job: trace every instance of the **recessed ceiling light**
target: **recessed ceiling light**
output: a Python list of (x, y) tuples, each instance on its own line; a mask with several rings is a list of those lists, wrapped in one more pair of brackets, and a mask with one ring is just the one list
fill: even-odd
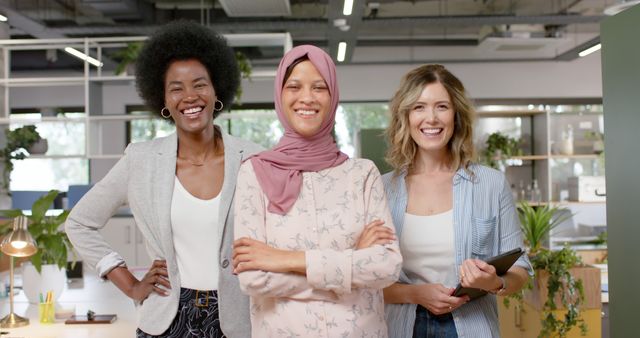
[(601, 49), (601, 44), (599, 43), (595, 45), (584, 50), (580, 52), (579, 51), (579, 56), (582, 57), (586, 56), (592, 53)]
[(348, 16), (352, 14), (354, 0), (344, 0), (343, 15)]
[(71, 47), (68, 47), (64, 48), (64, 51), (82, 60), (86, 61), (91, 64), (97, 67), (102, 67), (103, 63), (98, 60), (83, 53)]
[(346, 54), (347, 44), (346, 42), (339, 42), (338, 47), (337, 58), (336, 58), (338, 62), (343, 62), (345, 59)]

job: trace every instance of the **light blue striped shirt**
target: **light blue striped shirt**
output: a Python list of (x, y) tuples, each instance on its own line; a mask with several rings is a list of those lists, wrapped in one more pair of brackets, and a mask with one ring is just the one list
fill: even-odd
[[(458, 170), (453, 179), (453, 215), (456, 274), (463, 260), (470, 258), (485, 259), (518, 247), (523, 247), (520, 225), (509, 184), (502, 172), (483, 166), (474, 164), (469, 167), (473, 175), (462, 169)], [(452, 312), (458, 337), (500, 337), (496, 299), (494, 295), (489, 294), (468, 303)], [(405, 184), (406, 171), (395, 178), (392, 173), (384, 174), (383, 180), (398, 239), (401, 237), (407, 203), (407, 192)], [(385, 312), (390, 338), (406, 338), (412, 336), (415, 319), (416, 304), (385, 304)], [(523, 255), (515, 264), (524, 268), (532, 275), (533, 271), (527, 257)], [(407, 277), (406, 273), (402, 270), (399, 282), (411, 284), (419, 282)]]

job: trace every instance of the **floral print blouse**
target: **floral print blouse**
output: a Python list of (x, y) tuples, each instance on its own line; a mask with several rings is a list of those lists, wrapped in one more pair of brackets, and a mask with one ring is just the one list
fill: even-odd
[(387, 337), (382, 289), (398, 280), (402, 259), (397, 241), (384, 245), (376, 245), (360, 250), (355, 249), (357, 241), (366, 224), (377, 219), (385, 220), (385, 226), (393, 228), (392, 222), (379, 172), (371, 161), (363, 159), (349, 159), (340, 165), (317, 172), (303, 172), (303, 183), (299, 196), (292, 209), (285, 216), (267, 212), (268, 201), (260, 187), (250, 161), (246, 161), (240, 168), (235, 199), (235, 238), (248, 237), (262, 241), (273, 247), (306, 252), (306, 275), (291, 273), (274, 273), (257, 270), (239, 273), (240, 288), (251, 297), (252, 337)]

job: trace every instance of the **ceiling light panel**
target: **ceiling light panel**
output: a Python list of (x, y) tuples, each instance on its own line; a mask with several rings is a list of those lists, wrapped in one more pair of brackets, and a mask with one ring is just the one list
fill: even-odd
[(258, 1), (252, 0), (218, 0), (229, 17), (242, 17), (289, 16), (291, 15), (291, 8), (289, 0), (262, 0)]

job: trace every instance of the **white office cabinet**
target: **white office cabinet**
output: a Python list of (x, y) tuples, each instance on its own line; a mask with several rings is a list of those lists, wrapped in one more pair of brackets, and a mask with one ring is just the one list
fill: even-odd
[(124, 259), (128, 266), (137, 266), (136, 249), (135, 230), (136, 226), (133, 217), (112, 217), (100, 231), (105, 240), (110, 244), (114, 251), (118, 252)]
[(111, 218), (100, 232), (106, 241), (110, 244), (112, 248), (122, 256), (129, 267), (148, 267), (152, 263), (147, 253), (143, 238), (141, 233), (137, 228), (134, 218), (130, 216), (116, 217)]
[(141, 232), (140, 232), (136, 226), (135, 230), (136, 246), (136, 258), (137, 266), (144, 266), (142, 267), (150, 266), (152, 261), (147, 252), (145, 242)]

